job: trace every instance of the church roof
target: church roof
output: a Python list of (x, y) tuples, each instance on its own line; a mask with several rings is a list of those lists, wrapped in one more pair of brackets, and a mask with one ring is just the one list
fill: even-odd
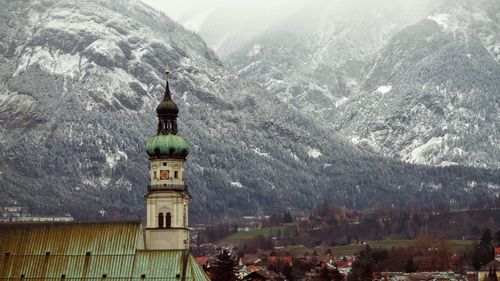
[(493, 259), (493, 260), (489, 262), (485, 265), (481, 267), (481, 271), (487, 271), (491, 268), (495, 268), (499, 269), (500, 267), (500, 261), (496, 259)]
[[(149, 251), (144, 249), (142, 230), (140, 222), (51, 222), (49, 223), (0, 223), (0, 279), (16, 279), (20, 278), (42, 280), (63, 278), (85, 280), (104, 278), (126, 280), (182, 280), (181, 276), (185, 262), (185, 250), (161, 250)], [(202, 268), (198, 266), (194, 258), (189, 254), (186, 265), (186, 280), (209, 280)]]

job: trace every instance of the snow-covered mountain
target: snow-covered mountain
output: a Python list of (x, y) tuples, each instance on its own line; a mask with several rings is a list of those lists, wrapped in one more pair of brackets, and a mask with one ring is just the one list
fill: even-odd
[(80, 218), (137, 216), (144, 208), (142, 196), (146, 191), (148, 166), (144, 145), (146, 138), (155, 133), (156, 121), (154, 110), (164, 90), (163, 67), (167, 65), (172, 70), (171, 87), (174, 99), (180, 107), (180, 133), (192, 144), (188, 164), (188, 182), (193, 198), (190, 209), (195, 217), (204, 217), (279, 211), (289, 206), (306, 208), (328, 199), (354, 207), (372, 206), (383, 201), (401, 205), (411, 202), (448, 202), (459, 205), (500, 193), (500, 176), (492, 171), (462, 167), (446, 168), (421, 167), (375, 156), (336, 136), (333, 131), (276, 98), (272, 92), (230, 73), (199, 36), (175, 23), (164, 15), (136, 1), (45, 1), (0, 1), (0, 195), (0, 205), (17, 204), (30, 207), (39, 212), (68, 212)]
[(421, 21), (398, 32), (375, 56), (374, 63), (368, 65), (368, 77), (361, 93), (351, 97), (336, 117), (338, 126), (344, 135), (356, 142), (361, 142), (372, 146), (377, 150), (413, 163), (437, 165), (451, 165), (464, 164), (483, 167), (500, 167), (500, 161), (500, 17), (500, 3), (496, 1), (454, 1), (435, 11)]
[(303, 9), (274, 25), (225, 59), (225, 64), (229, 66), (240, 76), (257, 82), (286, 102), (320, 120), (324, 120), (346, 101), (351, 94), (358, 92), (365, 79), (362, 69), (372, 54), (403, 26), (415, 22), (429, 11), (428, 1), (421, 1), (422, 7), (409, 6), (403, 1), (389, 1), (385, 0), (369, 1), (362, 0), (354, 1), (321, 1), (305, 4)]
[(354, 1), (355, 5), (334, 1), (322, 6), (311, 5), (312, 12), (306, 11), (270, 29), (230, 56), (225, 62), (241, 77), (255, 81), (298, 109), (321, 122), (325, 122), (340, 133), (344, 138), (381, 154), (415, 163), (443, 166), (459, 164), (480, 167), (500, 167), (499, 120), (499, 77), (498, 72), (500, 10), (498, 0), (462, 1), (419, 1), (421, 6), (416, 7), (414, 2)]

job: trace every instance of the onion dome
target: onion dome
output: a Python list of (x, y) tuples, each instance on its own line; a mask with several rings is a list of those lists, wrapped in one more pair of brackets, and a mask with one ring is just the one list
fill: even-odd
[(189, 152), (189, 146), (186, 140), (182, 137), (177, 135), (169, 134), (167, 135), (159, 135), (153, 136), (149, 138), (146, 144), (146, 151), (150, 157), (161, 158), (180, 158), (185, 159)]
[[(177, 135), (177, 116), (180, 110), (172, 99), (168, 82), (167, 80), (164, 98), (157, 107), (158, 121), (157, 135), (150, 137), (146, 144), (146, 151), (151, 158), (176, 158), (185, 159), (189, 152), (189, 146), (185, 139)], [(170, 71), (166, 70), (165, 73), (168, 75)]]
[(156, 110), (158, 116), (177, 116), (179, 112), (179, 108), (178, 107), (173, 100), (172, 100), (170, 91), (168, 81), (167, 82), (164, 97), (163, 99), (157, 107)]

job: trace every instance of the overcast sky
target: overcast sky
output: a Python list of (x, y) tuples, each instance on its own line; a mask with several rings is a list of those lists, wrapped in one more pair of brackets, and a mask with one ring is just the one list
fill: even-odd
[(294, 28), (297, 23), (305, 25), (318, 20), (322, 14), (324, 18), (342, 18), (349, 23), (358, 19), (385, 18), (396, 23), (411, 23), (412, 19), (417, 19), (428, 11), (430, 6), (436, 0), (143, 0), (146, 4), (164, 12), (173, 19), (187, 28), (200, 34), (210, 47), (221, 56), (227, 55), (252, 38), (273, 27), (279, 26)]
[(163, 11), (175, 20), (178, 20), (187, 13), (201, 12), (213, 9), (223, 10), (228, 13), (234, 13), (240, 15), (247, 14), (252, 14), (252, 16), (258, 16), (259, 13), (262, 13), (264, 17), (272, 17), (282, 13), (287, 13), (288, 10), (293, 9), (300, 3), (305, 3), (305, 0), (142, 0), (147, 4)]

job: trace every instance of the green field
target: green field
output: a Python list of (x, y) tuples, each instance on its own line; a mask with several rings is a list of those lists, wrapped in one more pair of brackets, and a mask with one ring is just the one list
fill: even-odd
[(284, 232), (283, 231), (288, 227), (286, 226), (276, 226), (274, 227), (269, 227), (258, 229), (253, 229), (249, 231), (241, 231), (233, 234), (223, 239), (220, 243), (237, 242), (235, 241), (247, 240), (251, 239), (256, 236), (261, 235), (268, 237), (268, 236), (277, 235), (278, 231)]
[[(277, 235), (278, 231), (283, 232), (288, 226), (276, 226), (274, 227), (269, 227), (247, 231), (243, 231), (235, 233), (218, 242), (222, 245), (227, 243), (235, 245), (242, 241), (251, 239), (256, 236), (261, 235), (268, 237)], [(389, 249), (393, 247), (406, 247), (413, 246), (416, 240), (381, 240), (379, 241), (373, 241), (369, 242), (370, 247), (374, 248)], [(335, 256), (353, 255), (363, 249), (366, 245), (353, 244), (349, 245), (330, 247), (330, 249)], [(317, 252), (321, 251), (317, 248), (309, 248), (302, 246), (288, 246), (286, 249), (275, 250), (279, 252), (288, 252), (293, 255), (303, 255), (306, 253), (312, 254), (316, 250)], [(450, 243), (454, 250), (459, 249), (472, 245), (474, 241), (466, 240), (450, 240)]]
[[(413, 240), (382, 240), (380, 241), (375, 241), (369, 242), (370, 247), (374, 248), (389, 249), (393, 247), (406, 247), (413, 246), (415, 241)], [(341, 246), (330, 247), (332, 254), (336, 256), (353, 255), (363, 249), (366, 245), (343, 245)], [(315, 250), (319, 252), (319, 249), (309, 248), (302, 246), (290, 246), (285, 249), (280, 249), (280, 252), (288, 252), (293, 255), (303, 255), (306, 253), (312, 254)], [(451, 246), (455, 249), (459, 249), (467, 247), (473, 244), (475, 241), (465, 240), (450, 240)]]

